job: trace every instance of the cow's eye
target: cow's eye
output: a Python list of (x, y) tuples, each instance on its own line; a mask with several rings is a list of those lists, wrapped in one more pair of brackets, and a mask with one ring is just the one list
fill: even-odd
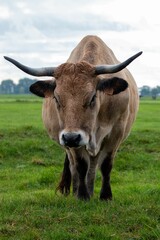
[(94, 94), (91, 99), (89, 105), (90, 107), (94, 107), (96, 102), (96, 94)]

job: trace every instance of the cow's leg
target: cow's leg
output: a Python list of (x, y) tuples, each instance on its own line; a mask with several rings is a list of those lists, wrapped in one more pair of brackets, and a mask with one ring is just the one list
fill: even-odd
[(97, 161), (96, 159), (91, 157), (90, 160), (90, 165), (87, 177), (87, 183), (88, 189), (90, 196), (92, 196), (94, 192), (94, 187), (95, 175), (96, 171)]
[(78, 174), (77, 169), (76, 155), (74, 150), (70, 149), (66, 149), (67, 155), (68, 155), (69, 163), (69, 170), (70, 168), (72, 182), (73, 192), (74, 195), (77, 195), (78, 188), (79, 182)]
[(75, 195), (77, 195), (79, 182), (78, 174), (76, 164), (71, 163), (70, 166), (71, 173), (72, 177), (72, 181), (73, 193)]
[(68, 195), (70, 193), (71, 179), (71, 174), (69, 165), (70, 165), (67, 153), (65, 159), (64, 164), (64, 165), (61, 179), (56, 190), (58, 191), (58, 190), (63, 194)]
[(100, 168), (102, 175), (102, 186), (100, 194), (100, 199), (103, 200), (112, 200), (112, 193), (110, 183), (110, 175), (112, 168), (112, 162), (113, 158), (111, 152), (110, 154), (109, 152), (103, 160), (101, 164)]
[(79, 178), (79, 183), (77, 197), (80, 199), (84, 200), (88, 200), (90, 198), (87, 185), (86, 182), (87, 175), (88, 169), (88, 162), (86, 161), (87, 160), (81, 157), (78, 157), (77, 160), (77, 170)]

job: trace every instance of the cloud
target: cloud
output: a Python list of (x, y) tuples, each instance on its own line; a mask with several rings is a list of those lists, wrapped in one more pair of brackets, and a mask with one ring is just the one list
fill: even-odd
[(6, 6), (1, 5), (0, 8), (0, 14), (1, 12), (0, 16), (0, 20), (7, 19), (10, 17), (10, 12), (8, 7)]
[[(157, 33), (160, 31), (159, 4), (159, 0), (154, 0), (154, 5), (152, 0), (144, 1), (135, 0), (130, 1), (126, 0), (83, 0), (79, 1), (71, 0), (44, 0), (15, 0), (6, 0), (4, 1), (0, 0), (0, 52), (1, 56), (8, 55), (22, 62), (31, 66), (51, 66), (59, 64), (63, 62), (68, 58), (71, 51), (85, 35), (92, 34), (100, 36), (109, 46), (113, 50), (120, 61), (141, 50), (145, 53), (133, 64), (128, 67), (134, 74), (139, 86), (146, 84), (159, 85), (159, 80), (158, 75), (160, 75), (159, 63), (160, 53), (160, 34)], [(7, 63), (1, 57), (0, 61), (1, 73), (0, 80), (10, 77), (17, 81), (20, 77), (25, 75)]]
[[(83, 32), (87, 34), (93, 32), (99, 32), (104, 30), (107, 31), (129, 31), (131, 27), (127, 24), (118, 22), (110, 21), (103, 16), (99, 16), (98, 22), (96, 13), (90, 13), (86, 14), (86, 10), (83, 9), (88, 8), (92, 1), (81, 1), (81, 4), (77, 3), (77, 1), (70, 1), (70, 7), (66, 10), (66, 1), (39, 1), (37, 6), (37, 1), (18, 1), (14, 3), (10, 0), (6, 0), (6, 7), (0, 5), (1, 8), (5, 8), (9, 14), (6, 18), (1, 20), (0, 25), (0, 52), (2, 53), (14, 55), (16, 53), (17, 57), (23, 54), (34, 53), (46, 53), (51, 51), (56, 52), (58, 48), (60, 51), (65, 50), (68, 45), (70, 51), (74, 47), (75, 37), (82, 34)], [(73, 8), (77, 10), (73, 12)]]

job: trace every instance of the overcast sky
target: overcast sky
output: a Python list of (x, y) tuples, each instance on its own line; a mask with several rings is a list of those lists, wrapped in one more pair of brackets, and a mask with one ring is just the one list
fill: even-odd
[(138, 86), (148, 85), (152, 87), (160, 85), (160, 25), (159, 0), (76, 0), (13, 0), (0, 0), (0, 81), (6, 79), (12, 79), (16, 82), (21, 78), (30, 76), (22, 72), (3, 59), (3, 55), (12, 57), (24, 64), (35, 67), (50, 66), (56, 66), (66, 61), (72, 50), (84, 36), (91, 34), (98, 35), (113, 51), (119, 60), (122, 61), (134, 54), (142, 50), (143, 54), (131, 64), (127, 67), (132, 73), (136, 81)]

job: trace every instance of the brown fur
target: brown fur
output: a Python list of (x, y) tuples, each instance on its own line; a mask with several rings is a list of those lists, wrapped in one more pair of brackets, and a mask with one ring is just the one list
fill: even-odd
[(57, 80), (58, 79), (63, 75), (68, 75), (72, 77), (73, 78), (79, 74), (85, 74), (87, 76), (94, 76), (94, 74), (95, 70), (94, 70), (93, 66), (92, 66), (88, 63), (84, 61), (81, 62), (76, 64), (72, 63), (65, 63), (56, 68), (56, 70), (54, 74), (54, 76)]

